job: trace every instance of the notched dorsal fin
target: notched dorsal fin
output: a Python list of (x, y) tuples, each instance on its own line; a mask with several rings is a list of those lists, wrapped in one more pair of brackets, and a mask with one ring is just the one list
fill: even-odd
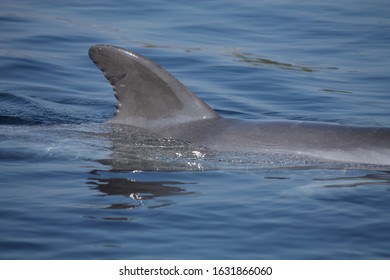
[(148, 59), (134, 52), (118, 47), (107, 45), (98, 45), (90, 48), (89, 55), (92, 60), (101, 71), (113, 87), (117, 101), (117, 110), (115, 115), (110, 122), (130, 125), (138, 127), (149, 128), (161, 128), (161, 126), (183, 123), (205, 119), (215, 118), (219, 115), (202, 101), (194, 95), (181, 83), (165, 70), (161, 67)]

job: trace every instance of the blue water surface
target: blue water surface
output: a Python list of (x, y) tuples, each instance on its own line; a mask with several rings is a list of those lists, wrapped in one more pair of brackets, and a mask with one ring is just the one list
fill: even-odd
[(87, 56), (89, 46), (100, 43), (118, 45), (138, 52), (163, 66), (221, 115), (245, 120), (307, 120), (351, 125), (390, 126), (390, 5), (387, 0), (334, 0), (194, 1), (155, 0), (151, 1), (53, 1), (15, 0), (0, 2), (0, 259), (390, 259), (390, 169), (384, 168), (335, 165), (317, 167), (301, 162), (261, 160), (255, 157), (226, 154), (210, 155), (198, 147), (184, 146), (179, 143), (114, 133), (105, 123), (113, 114), (116, 104), (111, 87)]

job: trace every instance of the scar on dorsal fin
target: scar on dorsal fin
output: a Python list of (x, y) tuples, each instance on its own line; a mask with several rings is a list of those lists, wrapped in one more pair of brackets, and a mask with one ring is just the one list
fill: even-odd
[(206, 104), (193, 94), (180, 82), (160, 66), (148, 59), (134, 52), (121, 48), (109, 45), (96, 45), (89, 48), (89, 55), (91, 59), (102, 72), (113, 87), (117, 101), (117, 110), (110, 122), (151, 129), (156, 127), (160, 128), (165, 125), (180, 124), (205, 119), (216, 118), (220, 116)]

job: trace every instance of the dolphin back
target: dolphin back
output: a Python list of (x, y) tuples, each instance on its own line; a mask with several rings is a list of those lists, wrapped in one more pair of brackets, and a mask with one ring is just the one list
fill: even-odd
[(102, 72), (112, 86), (117, 100), (116, 112), (113, 118), (108, 122), (150, 129), (161, 129), (161, 127), (168, 125), (185, 123), (199, 120), (217, 118), (218, 114), (202, 101), (193, 94), (181, 83), (169, 73), (160, 66), (148, 59), (134, 52), (121, 48), (109, 45), (96, 45), (89, 48), (89, 55), (91, 59)]

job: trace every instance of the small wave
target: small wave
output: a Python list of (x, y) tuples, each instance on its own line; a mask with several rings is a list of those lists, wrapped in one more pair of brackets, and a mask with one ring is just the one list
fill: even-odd
[(17, 125), (26, 125), (39, 124), (44, 123), (36, 117), (40, 110), (36, 104), (34, 104), (34, 101), (26, 96), (22, 96), (15, 93), (7, 92), (0, 92), (0, 113), (1, 111), (0, 120), (0, 125), (10, 124)]
[(0, 91), (0, 125), (5, 125), (9, 124), (16, 125), (30, 125), (45, 124), (49, 125), (54, 124), (79, 124), (92, 121), (88, 117), (88, 112), (84, 112), (84, 108), (79, 108), (78, 104), (62, 104), (53, 101), (21, 94), (20, 93)]

